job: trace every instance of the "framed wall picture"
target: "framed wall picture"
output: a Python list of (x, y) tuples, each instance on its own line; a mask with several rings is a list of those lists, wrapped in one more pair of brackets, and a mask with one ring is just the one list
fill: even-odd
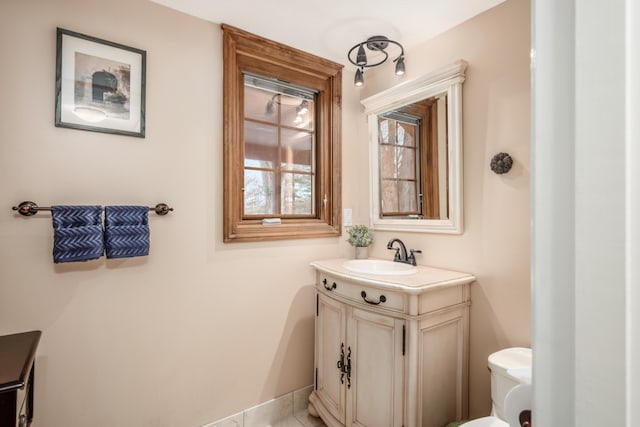
[(145, 51), (59, 28), (57, 34), (55, 126), (139, 137), (145, 137), (145, 89), (146, 55)]

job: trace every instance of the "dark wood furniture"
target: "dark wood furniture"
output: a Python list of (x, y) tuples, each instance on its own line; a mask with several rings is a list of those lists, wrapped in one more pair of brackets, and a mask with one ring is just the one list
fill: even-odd
[(36, 350), (41, 336), (41, 330), (29, 332), (0, 336), (0, 427), (25, 427), (30, 425), (33, 418), (34, 370)]

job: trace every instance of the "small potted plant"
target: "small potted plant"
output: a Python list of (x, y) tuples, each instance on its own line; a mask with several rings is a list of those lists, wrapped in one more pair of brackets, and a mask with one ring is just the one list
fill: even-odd
[(368, 247), (373, 241), (373, 235), (367, 226), (363, 225), (354, 225), (347, 230), (349, 236), (348, 243), (355, 247), (356, 259), (366, 259), (368, 256)]

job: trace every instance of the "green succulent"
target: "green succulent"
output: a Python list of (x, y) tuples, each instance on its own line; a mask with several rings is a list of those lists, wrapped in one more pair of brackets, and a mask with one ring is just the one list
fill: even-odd
[(370, 231), (368, 227), (364, 225), (354, 225), (347, 230), (349, 237), (347, 241), (353, 246), (358, 247), (366, 247), (372, 244), (373, 239), (373, 235)]

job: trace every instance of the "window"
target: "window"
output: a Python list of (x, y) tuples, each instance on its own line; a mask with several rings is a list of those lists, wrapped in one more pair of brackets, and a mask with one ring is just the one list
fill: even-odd
[(405, 106), (378, 116), (380, 211), (380, 218), (416, 218), (437, 220), (448, 217), (446, 194), (447, 183), (446, 164), (447, 157), (446, 136), (446, 95), (440, 95)]
[(399, 216), (422, 215), (421, 203), (420, 172), (419, 164), (420, 152), (420, 141), (416, 139), (420, 136), (421, 122), (420, 117), (399, 113), (388, 113), (379, 117), (379, 141), (381, 208), (381, 216)]
[(253, 35), (223, 24), (224, 59), (224, 241), (228, 242), (334, 236), (340, 235), (340, 203), (341, 69), (340, 65)]

